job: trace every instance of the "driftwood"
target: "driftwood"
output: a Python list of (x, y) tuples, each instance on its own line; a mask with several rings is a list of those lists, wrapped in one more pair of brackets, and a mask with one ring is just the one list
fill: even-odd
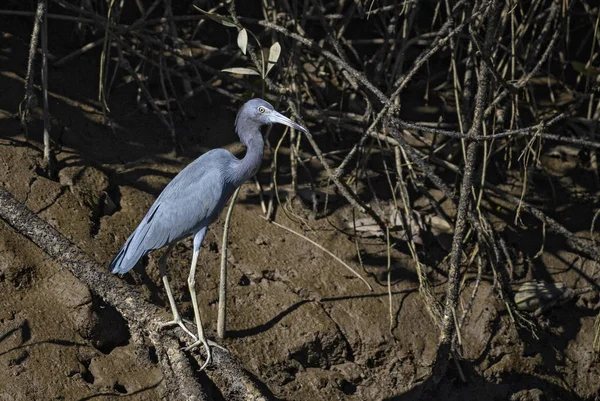
[(190, 358), (200, 358), (196, 354), (183, 352), (180, 345), (189, 339), (173, 330), (160, 330), (160, 308), (144, 301), (144, 297), (133, 287), (108, 272), (98, 263), (47, 223), (38, 217), (4, 189), (0, 189), (0, 219), (10, 226), (16, 231), (30, 240), (63, 267), (67, 269), (105, 301), (119, 311), (128, 324), (132, 334), (132, 338), (141, 340), (146, 335), (155, 348), (163, 372), (164, 382), (171, 400), (210, 400), (198, 381), (199, 374), (206, 374), (228, 400), (267, 399), (260, 391), (244, 368), (232, 355), (219, 349), (214, 349), (212, 367), (201, 373), (196, 372), (190, 364)]

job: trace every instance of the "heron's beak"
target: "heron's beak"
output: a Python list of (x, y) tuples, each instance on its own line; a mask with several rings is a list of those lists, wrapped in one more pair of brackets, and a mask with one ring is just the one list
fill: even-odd
[(271, 116), (270, 120), (274, 123), (278, 123), (286, 125), (297, 130), (301, 131), (305, 133), (309, 133), (307, 129), (301, 125), (293, 121), (281, 114), (273, 110)]

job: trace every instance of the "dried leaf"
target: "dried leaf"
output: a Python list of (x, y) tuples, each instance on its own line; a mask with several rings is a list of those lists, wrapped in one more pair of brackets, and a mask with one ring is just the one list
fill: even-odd
[(195, 8), (214, 21), (219, 23), (227, 27), (237, 27), (237, 25), (231, 20), (223, 16), (205, 11), (195, 5), (194, 6)]
[(237, 42), (238, 46), (244, 55), (246, 55), (248, 39), (248, 35), (246, 29), (242, 29), (239, 33), (237, 38)]
[(523, 283), (514, 294), (514, 300), (518, 309), (528, 311), (534, 311), (543, 307), (563, 295), (567, 289), (566, 285), (561, 282), (549, 283), (551, 282), (537, 281), (534, 280)]
[(586, 67), (586, 63), (584, 63), (576, 61), (572, 61), (571, 63), (574, 70), (581, 74), (590, 77), (599, 79), (600, 75), (600, 69), (596, 67), (590, 66)]
[(325, 204), (325, 202), (333, 203), (338, 201), (340, 197), (337, 195), (318, 190), (314, 190), (314, 191), (310, 188), (299, 188), (296, 193), (307, 203), (311, 204), (313, 199), (313, 195), (315, 195), (318, 204)]
[(274, 67), (278, 60), (280, 56), (281, 52), (281, 47), (279, 43), (275, 42), (270, 48), (269, 52), (268, 61), (267, 71), (266, 73), (268, 74), (270, 70)]
[(425, 223), (429, 228), (434, 235), (437, 236), (443, 234), (453, 234), (454, 230), (452, 226), (444, 219), (436, 215), (425, 216)]
[(257, 71), (249, 68), (241, 67), (235, 67), (231, 68), (227, 68), (220, 71), (225, 72), (227, 72), (235, 74), (246, 75), (259, 75), (261, 74)]
[(346, 228), (354, 228), (355, 226), (357, 232), (365, 232), (369, 233), (374, 236), (383, 236), (383, 232), (377, 224), (374, 219), (369, 217), (365, 218), (357, 219), (353, 222), (351, 221), (346, 224)]
[(278, 60), (280, 56), (281, 51), (281, 47), (279, 43), (275, 42), (271, 47), (269, 53), (269, 59), (268, 57), (269, 62), (276, 63)]
[[(427, 232), (433, 235), (442, 248), (449, 250), (452, 241), (453, 227), (441, 217), (434, 215), (428, 215), (422, 216), (418, 211), (413, 211), (409, 222), (410, 226), (411, 238), (414, 243), (421, 245), (423, 244), (423, 234)], [(355, 220), (356, 228), (356, 232), (361, 232), (367, 236), (383, 237), (384, 233), (372, 218), (368, 217)], [(404, 241), (408, 240), (407, 231), (403, 225), (403, 220), (400, 212), (396, 210), (392, 210), (388, 223), (389, 230), (394, 233), (398, 238)], [(351, 221), (346, 224), (347, 228), (353, 229), (354, 225)]]
[[(347, 223), (347, 228), (353, 228), (356, 224), (356, 231), (364, 233), (368, 236), (375, 237), (383, 237), (384, 233), (373, 218), (368, 217), (366, 218), (356, 219), (354, 225), (352, 221)], [(414, 219), (411, 223), (412, 240), (417, 244), (422, 245), (423, 241), (420, 235), (420, 229)], [(404, 231), (401, 224), (397, 225), (393, 223), (389, 227), (402, 241), (408, 241), (408, 236), (405, 229)]]

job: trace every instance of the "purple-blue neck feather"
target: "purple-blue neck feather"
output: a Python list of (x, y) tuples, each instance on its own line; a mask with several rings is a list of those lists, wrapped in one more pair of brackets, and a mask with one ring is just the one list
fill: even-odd
[(264, 147), (264, 141), (260, 129), (260, 124), (253, 120), (245, 117), (244, 110), (241, 110), (236, 119), (236, 131), (242, 143), (247, 147), (245, 156), (235, 164), (233, 168), (232, 181), (236, 187), (241, 185), (250, 178), (255, 175), (259, 168), (263, 157)]

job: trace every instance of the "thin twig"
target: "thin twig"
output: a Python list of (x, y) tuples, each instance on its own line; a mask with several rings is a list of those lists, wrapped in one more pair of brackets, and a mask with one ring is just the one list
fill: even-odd
[(39, 0), (38, 4), (42, 4), (42, 25), (41, 32), (42, 54), (42, 69), (41, 73), (42, 79), (43, 107), (43, 121), (44, 125), (43, 138), (43, 163), (48, 177), (53, 177), (55, 174), (55, 167), (54, 165), (50, 142), (50, 132), (51, 128), (50, 121), (48, 97), (48, 48), (47, 9), (47, 0)]
[(30, 42), (28, 57), (27, 70), (25, 82), (25, 95), (23, 100), (19, 106), (21, 126), (25, 134), (25, 138), (28, 139), (28, 125), (30, 118), (31, 109), (35, 103), (34, 80), (34, 69), (35, 57), (37, 53), (37, 47), (40, 34), (39, 34), (45, 12), (45, 3), (40, 0), (35, 14), (33, 30)]
[(319, 244), (305, 236), (289, 228), (274, 221), (268, 219), (265, 217), (259, 216), (268, 222), (293, 234), (307, 241), (326, 253), (328, 254), (341, 264), (347, 269), (354, 275), (364, 282), (370, 291), (373, 291), (371, 285), (355, 270), (343, 261), (337, 256)]

